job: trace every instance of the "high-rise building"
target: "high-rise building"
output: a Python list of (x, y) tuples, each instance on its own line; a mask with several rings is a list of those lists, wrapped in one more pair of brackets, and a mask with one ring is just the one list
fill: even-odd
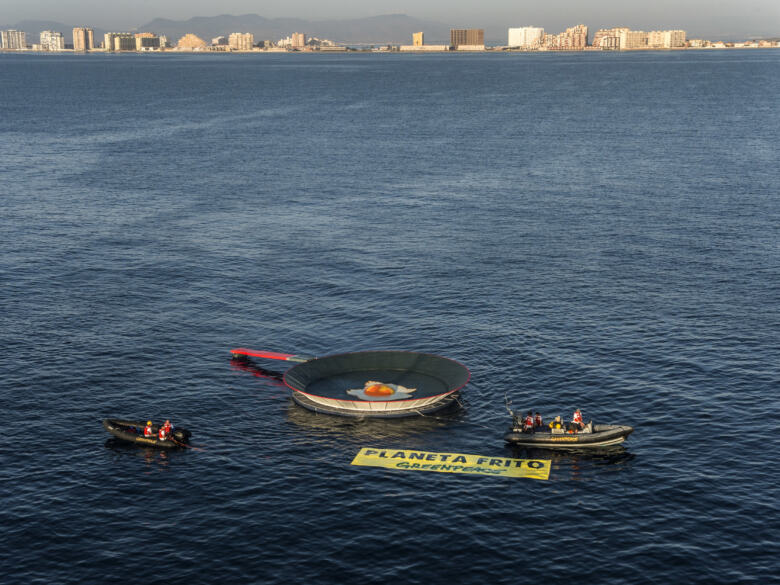
[(72, 29), (73, 39), (73, 47), (74, 51), (91, 51), (94, 47), (93, 29), (86, 27), (77, 27)]
[(682, 30), (666, 30), (662, 31), (651, 31), (647, 33), (647, 46), (650, 48), (676, 48), (685, 46), (686, 42), (686, 33)]
[(584, 50), (587, 45), (588, 33), (588, 27), (582, 24), (568, 28), (563, 32), (556, 35), (550, 34), (543, 35), (542, 46), (549, 50)]
[(244, 51), (251, 51), (254, 43), (254, 38), (252, 33), (236, 33), (229, 34), (229, 41), (228, 43), (231, 50)]
[(305, 33), (294, 32), (291, 36), (291, 47), (296, 48), (304, 48), (306, 44), (306, 38)]
[(647, 46), (650, 48), (664, 48), (664, 31), (648, 31), (648, 39)]
[(22, 50), (27, 48), (26, 41), (26, 32), (12, 29), (6, 30), (0, 31), (0, 46), (5, 49), (9, 49)]
[(508, 29), (508, 47), (531, 48), (538, 48), (544, 36), (544, 29), (539, 27), (521, 27), (517, 28), (512, 28)]
[(412, 36), (412, 45), (416, 47), (423, 46), (424, 44), (424, 33), (422, 32), (415, 32)]
[(594, 36), (592, 44), (593, 47), (597, 47), (603, 49), (611, 49), (615, 50), (620, 48), (620, 31), (627, 31), (630, 29), (623, 27), (618, 27), (620, 28), (602, 29), (598, 30)]
[(588, 43), (588, 27), (583, 24), (579, 24), (572, 27), (568, 28), (562, 33), (563, 37), (561, 45), (561, 49), (572, 50), (584, 50)]
[(113, 32), (104, 34), (104, 49), (107, 51), (135, 51), (136, 49), (135, 35), (131, 33), (118, 33)]
[(135, 33), (135, 51), (148, 51), (159, 50), (163, 45), (159, 36), (153, 33), (147, 32), (143, 33)]
[(475, 46), (484, 46), (484, 29), (451, 29), (450, 34), (450, 45), (456, 48), (462, 45)]
[(42, 51), (60, 51), (65, 49), (65, 43), (63, 34), (55, 31), (51, 31), (47, 30), (40, 33), (40, 47)]
[(669, 48), (677, 48), (686, 46), (686, 32), (683, 30), (670, 30), (665, 32), (665, 46)]
[(636, 49), (647, 48), (648, 44), (648, 33), (644, 31), (635, 31), (626, 29), (619, 32), (620, 45), (620, 49)]

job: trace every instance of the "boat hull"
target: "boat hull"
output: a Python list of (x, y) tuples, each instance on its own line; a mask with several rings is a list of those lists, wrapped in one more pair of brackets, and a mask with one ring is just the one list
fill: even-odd
[(576, 434), (565, 433), (561, 434), (554, 434), (548, 431), (525, 433), (512, 427), (503, 437), (506, 442), (516, 445), (528, 447), (541, 447), (549, 449), (573, 449), (602, 447), (622, 443), (633, 431), (633, 427), (625, 425), (599, 425), (593, 424), (593, 432), (589, 433), (580, 432)]
[(178, 448), (186, 445), (191, 435), (189, 430), (176, 428), (173, 434), (173, 440), (160, 440), (157, 435), (160, 425), (153, 425), (154, 437), (146, 437), (142, 434), (146, 423), (142, 421), (131, 421), (116, 419), (104, 419), (102, 422), (104, 428), (115, 437), (126, 442), (151, 447), (166, 449)]

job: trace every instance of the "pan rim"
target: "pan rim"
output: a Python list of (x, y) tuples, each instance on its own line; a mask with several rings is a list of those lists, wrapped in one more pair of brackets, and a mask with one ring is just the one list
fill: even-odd
[[(449, 395), (459, 391), (467, 385), (470, 380), (471, 374), (470, 370), (462, 363), (454, 359), (436, 354), (407, 350), (362, 350), (362, 351), (338, 353), (316, 358), (296, 365), (287, 370), (284, 374), (283, 379), (284, 384), (293, 391), (305, 395), (336, 402), (356, 403), (369, 403), (377, 405), (400, 404), (418, 401), (429, 401), (432, 399), (436, 399), (440, 400)], [(439, 394), (430, 395), (423, 398), (415, 398), (392, 400), (382, 400), (370, 401), (336, 398), (327, 397), (316, 394), (306, 392), (292, 386), (287, 382), (288, 374), (297, 368), (305, 366), (315, 361), (331, 358), (363, 354), (370, 354), (374, 354), (378, 353), (409, 354), (431, 357), (451, 362), (462, 368), (466, 374), (466, 379), (462, 384), (455, 388)]]

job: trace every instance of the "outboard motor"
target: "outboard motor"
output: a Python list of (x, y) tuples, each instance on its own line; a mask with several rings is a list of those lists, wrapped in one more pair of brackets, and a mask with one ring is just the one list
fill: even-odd
[(178, 429), (173, 432), (173, 438), (177, 441), (181, 443), (188, 443), (189, 439), (191, 435), (191, 432), (187, 430), (180, 430)]

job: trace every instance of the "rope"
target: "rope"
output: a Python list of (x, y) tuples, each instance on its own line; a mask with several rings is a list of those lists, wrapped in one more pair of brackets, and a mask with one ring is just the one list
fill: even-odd
[[(464, 420), (459, 420), (453, 421), (453, 419), (449, 418), (442, 417), (434, 415), (428, 415), (423, 413), (419, 410), (414, 410), (417, 414), (425, 418), (430, 418), (443, 421), (450, 422), (457, 422), (463, 424), (469, 424), (481, 427), (489, 430), (494, 431), (495, 429), (486, 425), (472, 421)], [(460, 402), (456, 396), (452, 396), (452, 398), (462, 409), (465, 408), (462, 402)]]
[(187, 444), (178, 442), (172, 435), (169, 439), (179, 446), (191, 449), (202, 451), (206, 450), (205, 449), (197, 447), (192, 446)]

